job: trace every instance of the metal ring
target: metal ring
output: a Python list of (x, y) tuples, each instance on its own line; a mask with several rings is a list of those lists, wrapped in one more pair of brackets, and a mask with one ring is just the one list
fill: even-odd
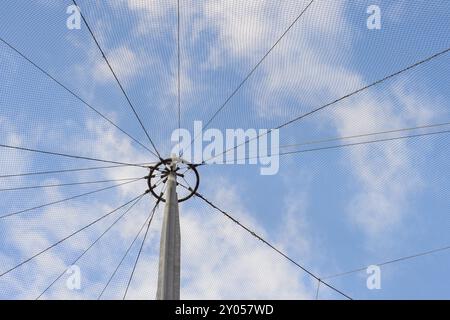
[[(154, 176), (155, 171), (164, 172), (158, 169), (159, 167), (164, 166), (164, 170), (168, 172), (167, 166), (170, 166), (174, 160), (171, 158), (162, 160), (154, 166), (150, 167), (150, 171), (149, 175), (147, 179), (148, 186), (151, 193), (155, 198), (162, 202), (166, 202), (166, 199), (164, 198), (164, 194), (161, 193), (159, 196), (154, 189), (157, 184), (152, 184), (152, 178), (156, 176)], [(200, 177), (195, 165), (192, 164), (178, 157), (178, 162), (185, 164), (188, 168), (194, 172), (196, 179), (195, 185), (193, 189), (189, 187), (190, 193), (186, 196), (178, 200), (178, 202), (182, 202), (187, 200), (193, 196), (197, 192), (199, 185), (200, 181)]]

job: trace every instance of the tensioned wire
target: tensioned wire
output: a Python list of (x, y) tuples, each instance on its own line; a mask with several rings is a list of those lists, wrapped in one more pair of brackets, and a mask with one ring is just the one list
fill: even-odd
[[(170, 150), (168, 145), (171, 132), (177, 127), (176, 80), (177, 67), (176, 42), (176, 2), (158, 1), (150, 4), (144, 1), (128, 6), (126, 2), (121, 3), (93, 2), (78, 0), (78, 5), (84, 10), (86, 21), (103, 21), (111, 26), (106, 34), (102, 28), (92, 25), (93, 34), (97, 34), (98, 42), (103, 49), (118, 77), (121, 81), (138, 114), (149, 132), (150, 136), (154, 135), (155, 144), (161, 149), (161, 153), (167, 156)], [(112, 46), (117, 43), (126, 43), (126, 49), (122, 46)]]
[[(338, 42), (351, 43), (351, 35), (354, 29), (352, 25), (344, 24), (337, 20), (336, 14), (331, 14), (326, 8), (331, 6), (326, 2), (322, 2), (315, 5), (317, 15), (304, 16), (304, 25), (300, 21), (283, 42), (279, 44), (280, 48), (276, 51), (264, 62), (271, 67), (266, 66), (254, 80), (253, 87), (249, 79), (249, 87), (245, 88), (226, 109), (222, 114), (223, 118), (214, 125), (220, 129), (241, 127), (246, 128), (251, 127), (271, 128), (296, 114), (300, 114), (310, 110), (314, 104), (319, 104), (358, 87), (357, 81), (353, 81), (352, 74), (358, 75), (357, 72), (350, 73), (352, 61), (346, 50), (339, 50), (332, 45)], [(379, 68), (385, 64), (376, 56), (370, 55), (371, 59), (363, 61), (368, 65), (374, 67), (364, 80), (369, 82), (383, 76), (383, 72), (390, 70), (394, 71), (408, 61), (412, 62), (421, 57), (420, 52), (424, 57), (443, 48), (443, 41), (434, 41), (427, 36), (419, 34), (429, 46), (405, 53), (398, 49), (386, 68)], [(323, 18), (329, 16), (329, 25), (333, 25), (340, 32), (328, 38), (324, 35), (320, 38), (325, 48), (320, 51), (320, 60), (312, 59), (311, 55), (308, 50), (301, 51), (302, 45), (307, 46), (314, 36), (308, 30), (311, 26), (312, 19)], [(326, 126), (312, 124), (308, 125), (307, 130), (299, 127), (282, 135), (283, 143), (291, 143), (293, 134), (301, 132), (306, 138), (316, 132), (324, 131)], [(405, 77), (399, 80), (408, 83), (417, 83), (412, 79), (417, 79), (427, 74), (434, 77), (439, 78), (445, 75), (444, 69), (434, 67), (426, 73), (421, 72), (409, 78)], [(347, 67), (349, 71), (342, 73), (348, 76), (348, 82), (334, 75), (339, 73), (330, 68), (324, 68), (317, 62), (322, 60), (330, 66), (343, 66), (343, 71)], [(281, 69), (287, 62), (282, 58), (286, 55), (292, 54), (291, 60), (299, 61), (295, 69)], [(348, 8), (348, 12), (353, 18), (357, 18), (362, 8), (362, 4), (357, 4)], [(266, 81), (271, 79), (278, 81), (279, 85), (272, 90), (267, 90)], [(403, 87), (401, 82), (388, 85), (393, 93)], [(441, 3), (434, 7), (427, 6), (425, 12), (438, 12)], [(308, 76), (304, 82), (300, 82), (294, 87), (296, 78), (302, 79), (305, 72)], [(384, 90), (381, 94), (377, 94), (374, 98), (377, 102), (388, 93)], [(400, 36), (396, 32), (389, 35), (389, 41), (395, 44), (395, 36)], [(425, 20), (418, 20), (418, 28), (424, 24), (424, 29), (428, 29)], [(422, 4), (413, 8), (414, 12), (425, 6)], [(293, 87), (298, 91), (299, 95), (291, 95)], [(364, 118), (370, 123), (375, 120), (368, 116)], [(439, 34), (443, 30), (436, 29), (434, 34)], [(366, 43), (360, 40), (363, 50)], [(394, 104), (402, 105), (398, 101), (393, 99)], [(330, 130), (334, 129), (335, 125), (332, 121)], [(259, 117), (258, 112), (263, 112), (263, 116)], [(416, 45), (411, 39), (409, 44)], [(363, 69), (360, 61), (356, 62)], [(317, 95), (320, 88), (321, 95)], [(316, 78), (322, 80), (322, 84)], [(225, 111), (230, 112), (227, 116)], [(440, 109), (445, 110), (441, 105)]]
[[(66, 50), (72, 46), (76, 46), (83, 30), (68, 30), (63, 22), (64, 29), (60, 30), (58, 22), (62, 19), (56, 19), (59, 12), (65, 13), (67, 7), (60, 4), (54, 8), (59, 11), (46, 10), (45, 6), (36, 9), (32, 3), (25, 6), (17, 4), (14, 11), (16, 18), (22, 15), (27, 24), (17, 25), (14, 30), (14, 35), (8, 24), (9, 16), (2, 19), (5, 24), (2, 35), (9, 42), (14, 42), (19, 50), (23, 52), (39, 65), (46, 68), (66, 85), (79, 92), (84, 96), (90, 96), (90, 102), (97, 107), (96, 100), (100, 97), (108, 99), (108, 103), (103, 102), (98, 104), (102, 112), (109, 113), (121, 110), (113, 108), (116, 100), (112, 89), (106, 96), (104, 91), (108, 83), (99, 84), (101, 88), (95, 89), (96, 95), (92, 95), (92, 86), (87, 73), (78, 72), (85, 68), (93, 72), (98, 68), (97, 60), (85, 57), (87, 48), (80, 47), (76, 50)], [(86, 107), (81, 105), (78, 101), (52, 84), (30, 68), (20, 65), (20, 59), (11, 55), (13, 67), (20, 69), (15, 75), (20, 81), (8, 92), (11, 98), (15, 98), (14, 103), (24, 101), (19, 108), (9, 104), (10, 100), (5, 102), (5, 112), (11, 107), (11, 119), (16, 120), (20, 117), (27, 116), (22, 122), (28, 129), (19, 129), (27, 140), (29, 132), (36, 132), (42, 125), (39, 115), (46, 115), (46, 129), (54, 135), (62, 135), (65, 130), (70, 132), (72, 136), (81, 135), (87, 136), (90, 131), (83, 128), (90, 119), (97, 121), (96, 125), (107, 127), (97, 116), (81, 109)], [(27, 16), (31, 12), (36, 16), (47, 21), (46, 25)], [(40, 111), (33, 113), (24, 112), (27, 108)], [(47, 143), (55, 145), (52, 139), (47, 139)], [(44, 26), (48, 32), (38, 32)], [(121, 116), (121, 120), (126, 123), (126, 117)], [(87, 145), (83, 148), (88, 149), (93, 146)], [(26, 74), (22, 74), (21, 69), (26, 70)], [(29, 38), (32, 33), (35, 38)], [(52, 39), (46, 40), (47, 35)], [(54, 93), (49, 97), (48, 92)], [(33, 46), (36, 50), (30, 51)], [(47, 49), (54, 48), (53, 52)], [(129, 125), (124, 125), (126, 130)], [(5, 16), (9, 13), (5, 10)], [(20, 89), (20, 95), (16, 93)], [(51, 41), (52, 45), (46, 42)], [(107, 111), (105, 105), (108, 105)], [(78, 138), (83, 141), (82, 137)]]

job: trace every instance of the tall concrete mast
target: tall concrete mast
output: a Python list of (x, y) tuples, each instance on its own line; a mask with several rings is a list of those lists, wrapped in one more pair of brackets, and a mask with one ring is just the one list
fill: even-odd
[(180, 262), (181, 240), (180, 229), (179, 212), (176, 175), (177, 164), (174, 160), (171, 165), (171, 169), (167, 177), (165, 196), (166, 201), (165, 205), (163, 221), (160, 244), (160, 254), (159, 263), (158, 282), (156, 300), (180, 300)]

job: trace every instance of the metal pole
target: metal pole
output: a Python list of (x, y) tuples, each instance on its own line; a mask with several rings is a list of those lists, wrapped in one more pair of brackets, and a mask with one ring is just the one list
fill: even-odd
[(181, 241), (179, 215), (178, 198), (176, 190), (176, 173), (174, 172), (177, 163), (173, 162), (172, 169), (167, 178), (165, 197), (166, 201), (165, 205), (163, 223), (161, 235), (158, 280), (156, 300), (180, 300), (180, 255)]

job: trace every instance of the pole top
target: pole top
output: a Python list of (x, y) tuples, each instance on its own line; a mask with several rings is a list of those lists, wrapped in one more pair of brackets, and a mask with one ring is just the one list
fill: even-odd
[(155, 165), (150, 167), (150, 172), (147, 181), (150, 192), (156, 198), (163, 202), (166, 202), (165, 195), (166, 184), (169, 179), (173, 179), (177, 181), (177, 193), (179, 196), (178, 202), (182, 202), (187, 200), (193, 196), (198, 190), (200, 179), (196, 166), (176, 155), (172, 153), (171, 158), (169, 158), (162, 160)]

